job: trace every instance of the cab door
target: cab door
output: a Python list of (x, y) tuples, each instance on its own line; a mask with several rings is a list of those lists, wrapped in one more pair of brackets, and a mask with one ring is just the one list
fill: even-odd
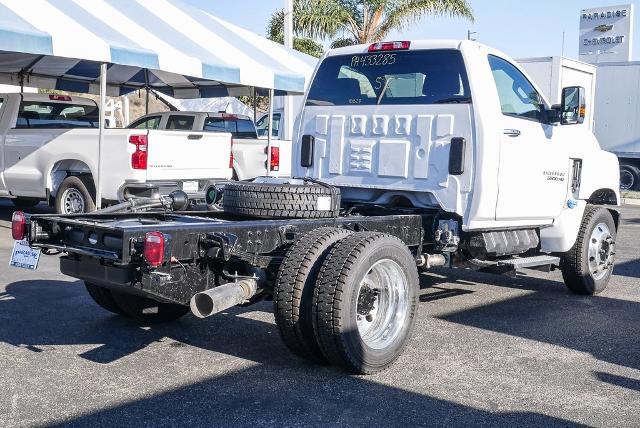
[(559, 136), (558, 127), (547, 123), (544, 103), (539, 93), (522, 72), (507, 60), (490, 54), (489, 61), (501, 105), (501, 125), (498, 194), (495, 220), (512, 222), (522, 225), (547, 224), (559, 215), (565, 204), (568, 188), (570, 162), (567, 148)]

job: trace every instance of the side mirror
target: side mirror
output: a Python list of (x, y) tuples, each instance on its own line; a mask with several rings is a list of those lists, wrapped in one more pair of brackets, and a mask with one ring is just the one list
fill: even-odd
[(575, 86), (576, 87), (571, 87), (563, 88), (562, 93), (560, 111), (561, 119), (560, 121), (562, 125), (582, 124), (584, 122), (586, 114), (586, 92), (584, 88)]

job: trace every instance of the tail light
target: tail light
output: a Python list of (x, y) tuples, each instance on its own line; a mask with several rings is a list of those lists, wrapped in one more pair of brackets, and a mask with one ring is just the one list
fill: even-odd
[(26, 220), (24, 212), (20, 211), (15, 211), (12, 216), (12, 236), (14, 240), (21, 240), (25, 238), (26, 234)]
[(380, 42), (371, 44), (368, 49), (369, 52), (392, 51), (401, 50), (408, 50), (410, 47), (410, 41), (394, 41), (390, 42)]
[(164, 235), (160, 232), (150, 232), (146, 233), (145, 237), (143, 255), (146, 262), (149, 266), (154, 268), (163, 264), (164, 260), (164, 250), (165, 242)]
[(280, 164), (279, 155), (279, 147), (273, 147), (273, 145), (270, 149), (270, 171), (279, 171), (279, 162)]
[(147, 135), (131, 135), (129, 138), (129, 143), (135, 145), (135, 152), (131, 156), (131, 164), (133, 169), (142, 170), (147, 170), (147, 162), (148, 154), (147, 150), (148, 144), (148, 140)]
[(234, 161), (233, 148), (233, 139), (231, 139), (230, 150), (229, 166), (232, 170)]

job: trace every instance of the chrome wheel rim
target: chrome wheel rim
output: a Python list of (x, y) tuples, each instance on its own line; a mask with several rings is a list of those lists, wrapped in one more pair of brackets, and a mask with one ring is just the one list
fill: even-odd
[(374, 264), (361, 281), (359, 285), (356, 316), (356, 324), (362, 341), (372, 349), (384, 349), (394, 342), (402, 332), (408, 316), (409, 306), (409, 287), (407, 277), (398, 263), (389, 259), (382, 259)]
[(628, 190), (630, 189), (634, 186), (635, 182), (634, 184), (635, 179), (633, 174), (630, 171), (624, 170), (620, 172), (620, 188), (623, 190)]
[(598, 223), (593, 230), (590, 237), (588, 249), (588, 264), (591, 275), (596, 280), (602, 279), (613, 265), (615, 252), (615, 242), (607, 224), (603, 223)]
[(85, 206), (86, 206), (84, 197), (78, 189), (74, 188), (70, 188), (65, 190), (62, 196), (62, 207), (65, 214), (85, 213)]

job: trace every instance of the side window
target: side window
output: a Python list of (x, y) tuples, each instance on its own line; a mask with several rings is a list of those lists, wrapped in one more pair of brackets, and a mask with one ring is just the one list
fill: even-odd
[[(268, 132), (268, 115), (263, 115), (256, 123), (256, 128), (258, 136), (267, 136)], [(273, 113), (272, 130), (272, 137), (278, 137), (281, 118), (281, 113)]]
[(173, 130), (192, 130), (195, 118), (194, 116), (178, 115), (171, 115), (168, 119), (166, 129)]
[(129, 128), (134, 129), (149, 129), (153, 130), (158, 129), (161, 120), (161, 116), (154, 116), (150, 117), (139, 119), (141, 120), (136, 121), (129, 126)]
[(273, 116), (272, 127), (272, 137), (278, 137), (281, 119), (281, 114), (276, 112)]
[(517, 68), (507, 61), (496, 56), (490, 55), (489, 62), (497, 89), (503, 114), (541, 122), (544, 121), (544, 107), (540, 95), (529, 81)]

